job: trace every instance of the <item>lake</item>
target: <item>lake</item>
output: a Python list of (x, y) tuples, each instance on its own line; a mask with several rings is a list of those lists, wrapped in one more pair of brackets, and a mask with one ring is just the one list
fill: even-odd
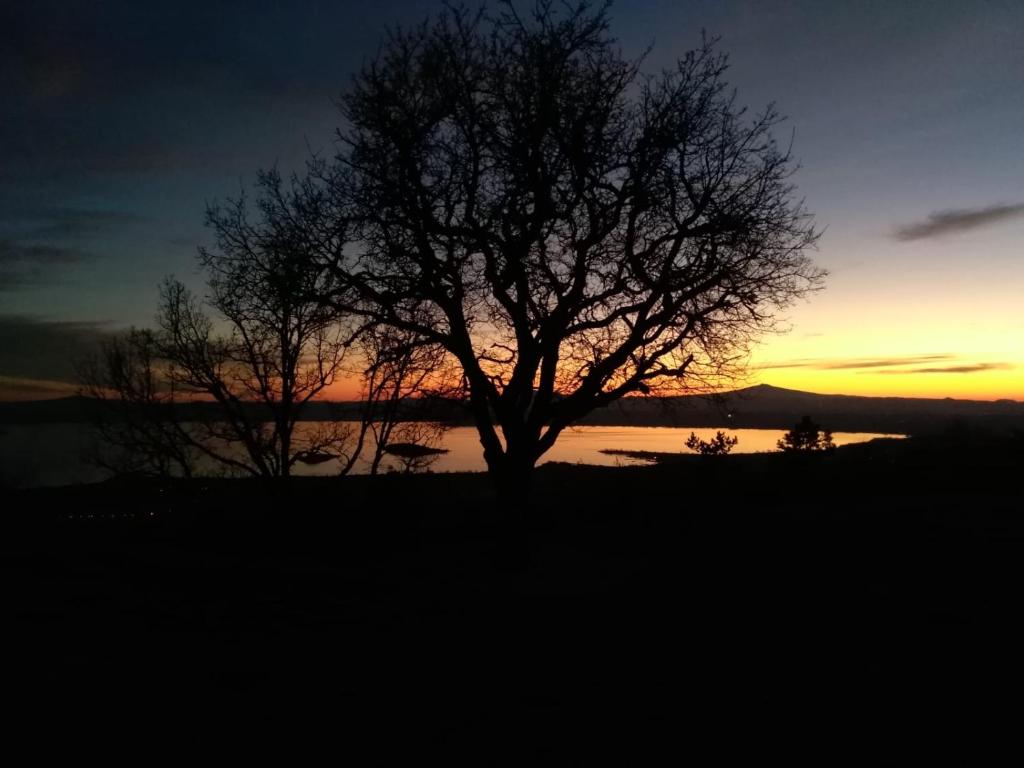
[[(104, 480), (108, 474), (88, 464), (86, 457), (89, 445), (88, 428), (82, 424), (45, 424), (41, 425), (0, 425), (0, 482), (16, 487), (48, 486)], [(689, 452), (683, 445), (691, 430), (704, 439), (710, 439), (717, 430), (712, 428), (668, 427), (623, 427), (584, 426), (566, 429), (540, 463), (554, 461), (611, 466), (642, 465), (641, 460), (601, 453), (604, 449), (663, 452)], [(449, 452), (439, 456), (430, 467), (432, 472), (486, 471), (481, 448), (475, 429), (471, 427), (456, 427), (446, 434), (443, 445)], [(739, 441), (733, 453), (774, 451), (785, 430), (751, 429), (726, 430)], [(318, 465), (297, 464), (295, 474), (324, 476), (338, 473), (338, 461), (329, 461)], [(841, 445), (894, 436), (870, 433), (838, 433), (833, 434), (834, 443)], [(364, 473), (368, 468), (360, 461), (353, 472)], [(306, 422), (299, 425), (300, 429), (316, 423)], [(393, 461), (386, 457), (384, 467)]]

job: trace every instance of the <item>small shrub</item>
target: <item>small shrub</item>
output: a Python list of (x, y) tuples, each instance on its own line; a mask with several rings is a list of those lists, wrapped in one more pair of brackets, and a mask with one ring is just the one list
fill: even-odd
[(693, 431), (685, 443), (685, 446), (703, 456), (722, 456), (728, 454), (738, 443), (738, 438), (734, 436), (729, 436), (721, 431), (717, 431), (715, 436), (709, 441), (701, 440)]

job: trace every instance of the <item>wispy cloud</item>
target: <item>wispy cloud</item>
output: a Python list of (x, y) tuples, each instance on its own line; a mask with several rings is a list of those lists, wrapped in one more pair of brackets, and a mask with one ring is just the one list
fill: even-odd
[(79, 387), (73, 383), (54, 381), (28, 379), (0, 376), (0, 401), (33, 400), (47, 399), (75, 395)]
[(10, 239), (31, 240), (48, 240), (72, 238), (94, 237), (108, 234), (126, 226), (145, 221), (143, 216), (127, 211), (68, 206), (36, 205), (23, 205), (5, 198), (0, 213), (0, 236)]
[(72, 238), (91, 237), (108, 233), (121, 227), (142, 221), (143, 217), (129, 212), (62, 207), (43, 209), (30, 213), (26, 222), (30, 236), (37, 238)]
[(980, 363), (960, 365), (928, 367), (904, 369), (890, 369), (878, 371), (876, 373), (889, 374), (966, 374), (997, 370), (1008, 370), (1016, 367), (1008, 363)]
[(798, 368), (823, 371), (853, 371), (863, 374), (884, 374), (888, 375), (913, 374), (966, 374), (997, 370), (1014, 369), (1014, 365), (1004, 362), (966, 362), (951, 353), (879, 358), (853, 359), (829, 359), (811, 358), (786, 361), (764, 365), (763, 369), (787, 369)]
[(91, 256), (88, 252), (78, 248), (48, 245), (28, 244), (10, 240), (0, 240), (0, 293), (25, 287), (51, 282), (55, 276), (54, 269), (79, 262)]
[(84, 253), (77, 249), (58, 246), (25, 244), (9, 240), (0, 240), (0, 267), (24, 263), (49, 264), (65, 264), (80, 261)]
[(1015, 218), (1024, 216), (1024, 203), (1010, 205), (996, 205), (974, 209), (956, 209), (934, 212), (926, 220), (911, 223), (898, 228), (893, 236), (899, 241), (910, 241), (940, 237), (981, 228)]
[(912, 356), (883, 358), (833, 360), (816, 358), (801, 359), (769, 364), (762, 367), (768, 369), (795, 368), (805, 368), (823, 370), (869, 369), (923, 364), (955, 359), (952, 354), (932, 354)]
[(0, 211), (0, 292), (14, 290), (29, 286), (59, 282), (62, 267), (97, 258), (98, 254), (90, 249), (89, 242), (145, 220), (140, 216), (131, 212), (56, 206), (21, 206), (5, 204)]
[(885, 368), (935, 362), (953, 359), (954, 355), (946, 354), (936, 354), (934, 355), (926, 355), (891, 358), (841, 361), (826, 363), (819, 367), (825, 370), (868, 369)]

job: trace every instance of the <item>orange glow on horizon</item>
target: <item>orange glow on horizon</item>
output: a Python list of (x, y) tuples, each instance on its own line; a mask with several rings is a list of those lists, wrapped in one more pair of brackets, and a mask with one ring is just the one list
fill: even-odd
[(784, 388), (824, 394), (848, 395), (872, 397), (891, 397), (974, 400), (982, 401), (1009, 400), (1024, 401), (1024, 388), (1021, 384), (1021, 371), (1014, 370), (977, 376), (970, 374), (897, 374), (885, 375), (862, 372), (837, 372), (833, 371), (784, 373), (776, 370), (761, 372), (752, 383), (762, 383)]
[(926, 311), (921, 307), (900, 305), (883, 312), (865, 313), (863, 307), (857, 307), (865, 317), (855, 318), (852, 309), (832, 306), (830, 313), (811, 313), (788, 334), (767, 338), (753, 352), (750, 372), (751, 382), (826, 394), (990, 400), (1024, 400), (1024, 317), (1007, 316), (994, 307), (989, 310), (948, 307), (944, 312)]
[(316, 400), (340, 402), (353, 401), (361, 399), (362, 395), (362, 389), (361, 382), (356, 378), (340, 378), (333, 383), (318, 394)]
[[(971, 373), (938, 373), (918, 374), (897, 372), (908, 368), (894, 369), (894, 373), (880, 373), (867, 369), (817, 369), (799, 366), (783, 368), (752, 366), (747, 378), (733, 383), (724, 389), (735, 389), (761, 384), (813, 393), (875, 397), (948, 398), (989, 401), (1004, 399), (1024, 401), (1024, 365)], [(60, 382), (45, 382), (46, 388), (34, 381), (5, 378), (0, 384), (0, 401), (30, 401), (67, 397), (77, 393), (77, 386)], [(361, 396), (360, 382), (354, 379), (337, 381), (314, 398), (321, 401), (358, 401)]]

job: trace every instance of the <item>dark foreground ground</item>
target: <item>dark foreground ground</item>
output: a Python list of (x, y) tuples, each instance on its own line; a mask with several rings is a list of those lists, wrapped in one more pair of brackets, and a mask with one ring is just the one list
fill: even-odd
[[(298, 480), (288, 495), (276, 495), (248, 480), (172, 486), (119, 483), (8, 494), (3, 514), (5, 633), (7, 725), (13, 729), (41, 727), (59, 744), (70, 723), (85, 722), (109, 745), (143, 725), (157, 750), (213, 733), (251, 746), (287, 736), (296, 752), (315, 742), (332, 744), (331, 758), (352, 764), (450, 763), (591, 765), (732, 764), (738, 755), (764, 762), (915, 764), (924, 750), (971, 764), (1001, 735), (1016, 733), (1024, 679), (1024, 457), (1010, 443), (956, 439), (856, 445), (806, 462), (775, 455), (675, 459), (637, 470), (551, 465), (538, 471), (527, 566), (513, 568), (503, 550), (487, 478), (468, 474)], [(397, 752), (419, 758), (392, 762)], [(966, 730), (979, 719), (985, 731)]]

